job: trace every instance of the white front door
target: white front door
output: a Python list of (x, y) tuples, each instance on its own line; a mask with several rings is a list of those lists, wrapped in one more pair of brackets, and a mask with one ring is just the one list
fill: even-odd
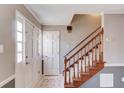
[(33, 25), (32, 25), (28, 22), (26, 20), (25, 27), (25, 87), (32, 87), (33, 83), (33, 32), (34, 28)]
[(16, 39), (15, 37), (16, 41), (16, 57), (15, 70), (16, 68), (15, 73), (15, 87), (16, 87), (20, 88), (25, 87), (25, 76), (24, 78), (25, 74), (25, 64), (24, 59), (25, 61), (24, 54), (25, 54), (24, 51), (24, 28), (23, 30), (24, 26), (24, 21), (22, 17), (18, 16), (16, 16), (16, 37), (15, 35)]
[(38, 28), (27, 19), (19, 12), (17, 10), (16, 15), (16, 31), (15, 36), (16, 42), (15, 40), (16, 46), (16, 53), (15, 60), (16, 58), (15, 69), (16, 67), (15, 72), (15, 87), (20, 88), (29, 87), (29, 88), (34, 86), (38, 81), (40, 79), (41, 69), (41, 54), (42, 56), (41, 49), (41, 45), (42, 47), (41, 40), (42, 40), (41, 37), (41, 30)]
[(59, 31), (44, 31), (43, 34), (43, 52), (44, 66), (44, 74), (47, 75), (58, 75), (59, 73)]

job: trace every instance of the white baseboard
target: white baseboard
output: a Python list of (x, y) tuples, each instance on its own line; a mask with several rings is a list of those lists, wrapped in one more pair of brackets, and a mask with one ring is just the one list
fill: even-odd
[(105, 67), (117, 67), (124, 66), (124, 62), (122, 65), (122, 63), (118, 64), (112, 63), (107, 63), (106, 62)]
[(0, 87), (4, 86), (6, 84), (12, 80), (15, 79), (15, 75), (13, 75), (9, 77), (8, 78), (1, 82), (0, 83)]

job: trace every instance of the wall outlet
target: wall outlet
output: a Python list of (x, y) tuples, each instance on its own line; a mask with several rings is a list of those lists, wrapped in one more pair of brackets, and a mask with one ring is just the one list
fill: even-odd
[(4, 53), (4, 45), (0, 44), (0, 54)]

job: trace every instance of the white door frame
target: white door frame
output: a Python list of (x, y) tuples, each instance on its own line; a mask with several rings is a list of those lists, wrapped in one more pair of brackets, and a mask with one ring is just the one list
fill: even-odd
[[(59, 72), (58, 70), (58, 75), (60, 75), (60, 31), (54, 30), (53, 30), (49, 32), (56, 31), (59, 33), (59, 59), (58, 66)], [(43, 62), (42, 66), (43, 64), (42, 69), (43, 67), (42, 71), (43, 69), (42, 74), (45, 75), (45, 68), (44, 63), (44, 59), (43, 55), (44, 57), (43, 50), (44, 47), (43, 48), (42, 46), (42, 51), (43, 56), (42, 56), (43, 61), (41, 62)], [(43, 44), (43, 43), (41, 44), (44, 46)], [(44, 33), (45, 31), (42, 32)], [(43, 38), (42, 41), (43, 42)], [(47, 31), (46, 30), (46, 32), (47, 32)], [(43, 36), (42, 35), (42, 37), (43, 37)], [(43, 34), (43, 35), (44, 35), (44, 34)]]

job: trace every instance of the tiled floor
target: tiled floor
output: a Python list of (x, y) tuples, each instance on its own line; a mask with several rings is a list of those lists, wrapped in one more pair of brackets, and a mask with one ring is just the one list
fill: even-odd
[(44, 76), (43, 78), (38, 85), (39, 85), (39, 88), (64, 88), (64, 77), (62, 76)]

